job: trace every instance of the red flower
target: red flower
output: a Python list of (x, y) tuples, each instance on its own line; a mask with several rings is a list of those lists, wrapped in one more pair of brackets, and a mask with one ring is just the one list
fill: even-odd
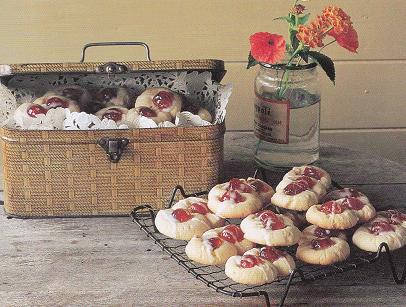
[(352, 52), (356, 53), (359, 46), (358, 37), (356, 30), (351, 26), (350, 27), (346, 33), (342, 33), (338, 34), (336, 32), (332, 31), (328, 32), (327, 34), (335, 38), (338, 44), (342, 47)]
[(274, 64), (280, 61), (284, 58), (285, 54), (286, 47), (286, 43), (283, 37), (279, 35), (266, 32), (257, 32), (250, 36), (251, 52), (252, 57), (257, 61), (270, 64)]

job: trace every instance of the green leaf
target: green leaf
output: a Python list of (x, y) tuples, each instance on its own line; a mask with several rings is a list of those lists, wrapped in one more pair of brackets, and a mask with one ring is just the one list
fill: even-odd
[(310, 16), (310, 13), (307, 13), (306, 15), (299, 17), (298, 18), (298, 25), (302, 25), (306, 24)]
[(286, 16), (280, 16), (282, 17), (278, 17), (273, 19), (274, 21), (277, 20), (284, 20), (290, 23), (291, 21), (290, 17)]
[(330, 80), (335, 84), (335, 70), (334, 63), (331, 58), (319, 52), (313, 51), (308, 51), (308, 55), (316, 61), (326, 73)]
[(248, 57), (248, 61), (247, 68), (248, 69), (258, 64), (259, 64), (259, 62), (255, 60), (251, 54), (251, 52), (250, 52)]
[(275, 20), (284, 20), (288, 22), (291, 26), (295, 26), (295, 15), (291, 14), (287, 15), (289, 16), (283, 16), (276, 18), (272, 19)]
[(308, 53), (310, 49), (308, 46), (304, 46), (302, 51), (299, 52), (299, 55), (307, 64), (308, 62), (309, 53)]
[(296, 50), (297, 49), (299, 45), (299, 41), (296, 36), (297, 32), (296, 30), (290, 27), (289, 30), (289, 34), (292, 48), (294, 49), (292, 50)]

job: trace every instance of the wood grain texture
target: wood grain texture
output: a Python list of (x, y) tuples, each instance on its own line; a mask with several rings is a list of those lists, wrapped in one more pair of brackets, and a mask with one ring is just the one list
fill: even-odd
[[(243, 299), (228, 297), (214, 291), (195, 279), (179, 266), (155, 245), (127, 218), (94, 218), (29, 220), (7, 219), (0, 213), (0, 273), (2, 277), (0, 285), (0, 302), (5, 302), (9, 305), (43, 305), (47, 306), (66, 305), (206, 306), (263, 306), (263, 298), (249, 298)], [(375, 305), (402, 306), (406, 299), (405, 285), (395, 285), (384, 262), (371, 266), (367, 266), (357, 271), (348, 272), (309, 284), (300, 284), (292, 287), (286, 303), (290, 305), (302, 304), (371, 306)], [(323, 158), (320, 164), (328, 169), (337, 180), (346, 179), (368, 194), (373, 202), (393, 206), (406, 206), (402, 201), (406, 195), (406, 185), (397, 183), (400, 178), (406, 178), (406, 168), (387, 160), (376, 158), (354, 151), (328, 146), (322, 146)], [(228, 178), (236, 175), (247, 176), (252, 172), (250, 149), (253, 145), (253, 138), (247, 133), (227, 134), (226, 161), (229, 167), (224, 175)], [(276, 303), (283, 290), (281, 286), (273, 285), (268, 288), (272, 300)], [(390, 184), (380, 186), (383, 181)]]
[(378, 129), (376, 130), (361, 130), (327, 131), (325, 130), (321, 132), (321, 140), (327, 143), (333, 144), (337, 146), (355, 149), (356, 150), (370, 153), (372, 155), (383, 157), (397, 162), (406, 166), (406, 129), (392, 129), (388, 130), (384, 129)]
[[(259, 31), (267, 31), (277, 33), (287, 33), (287, 28), (284, 22), (272, 19), (287, 14), (292, 2), (284, 0), (227, 0), (223, 1), (211, 0), (173, 0), (169, 1), (131, 0), (114, 1), (104, 0), (69, 1), (59, 0), (2, 0), (0, 14), (0, 38), (3, 43), (0, 47), (0, 58), (2, 62), (42, 62), (75, 61), (79, 59), (80, 48), (86, 43), (93, 41), (124, 40), (143, 40), (151, 45), (154, 59), (217, 58), (233, 61), (245, 61), (249, 47), (248, 38), (251, 33)], [(373, 0), (337, 0), (333, 3), (342, 7), (350, 15), (358, 31), (361, 44), (359, 54), (355, 56), (340, 48), (330, 48), (329, 53), (336, 59), (364, 60), (369, 59), (405, 59), (406, 47), (403, 41), (402, 31), (396, 31), (406, 26), (405, 21), (406, 7), (403, 0)], [(132, 48), (107, 48), (96, 50), (89, 55), (94, 58), (107, 60), (118, 59), (132, 59), (143, 56), (143, 51)], [(330, 2), (314, 0), (306, 4), (314, 17)]]

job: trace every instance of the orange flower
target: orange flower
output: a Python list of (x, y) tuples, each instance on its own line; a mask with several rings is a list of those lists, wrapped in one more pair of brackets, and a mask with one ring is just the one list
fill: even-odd
[(286, 47), (286, 43), (283, 37), (279, 35), (266, 32), (257, 32), (250, 36), (251, 52), (252, 57), (257, 61), (265, 63), (274, 64), (280, 61), (284, 58), (285, 54)]
[(352, 23), (349, 16), (340, 8), (332, 6), (329, 6), (323, 10), (323, 14), (329, 21), (333, 29), (327, 32), (327, 35), (334, 37), (339, 45), (351, 52), (357, 52), (359, 45), (357, 32), (353, 27)]
[(312, 21), (308, 26), (299, 26), (297, 36), (298, 40), (302, 42), (306, 45), (312, 48), (324, 46), (323, 41), (326, 35), (334, 37), (339, 45), (352, 52), (356, 52), (359, 46), (357, 33), (353, 27), (350, 17), (340, 8), (333, 6), (329, 6), (324, 9), (321, 16), (317, 16), (316, 20)]

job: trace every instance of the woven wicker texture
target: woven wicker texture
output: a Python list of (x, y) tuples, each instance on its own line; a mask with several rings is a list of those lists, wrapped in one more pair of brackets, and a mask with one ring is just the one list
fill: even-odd
[[(7, 214), (22, 217), (105, 215), (128, 215), (135, 204), (150, 204), (157, 208), (162, 208), (166, 202), (173, 187), (180, 184), (189, 192), (209, 189), (219, 181), (223, 163), (223, 145), (225, 128), (223, 124), (214, 126), (181, 128), (137, 129), (125, 131), (26, 131), (2, 129), (2, 147), (4, 158), (5, 203), (4, 208)], [(104, 150), (96, 142), (101, 137), (113, 137), (127, 138), (131, 141), (125, 149), (120, 161), (116, 164), (109, 161)]]
[[(125, 65), (129, 71), (157, 71), (180, 70), (199, 70), (224, 71), (224, 62), (220, 60), (206, 59), (201, 59), (199, 60), (173, 60), (151, 61), (142, 61), (116, 62), (119, 64)], [(106, 64), (105, 62), (85, 62), (83, 63), (44, 63), (22, 64), (13, 64), (7, 65), (10, 69), (10, 74), (29, 73), (54, 73), (83, 72), (96, 72), (96, 69), (100, 66)]]

